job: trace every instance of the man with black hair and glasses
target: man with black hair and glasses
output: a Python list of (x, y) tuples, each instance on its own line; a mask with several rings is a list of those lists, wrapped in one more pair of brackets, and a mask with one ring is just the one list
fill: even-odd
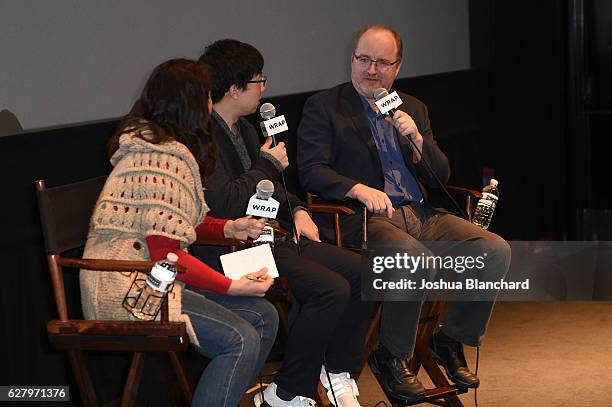
[[(256, 112), (266, 85), (266, 77), (262, 75), (264, 61), (260, 52), (252, 46), (235, 40), (225, 39), (208, 45), (199, 61), (210, 66), (213, 77), (213, 116), (211, 132), (218, 151), (217, 166), (206, 182), (206, 199), (212, 215), (232, 219), (244, 216), (249, 199), (255, 192), (257, 183), (265, 178), (274, 182), (275, 190), (273, 197), (280, 203), (278, 220), (291, 231), (291, 209), (295, 224), (295, 235), (275, 244), (275, 259), (280, 275), (286, 277), (298, 310), (292, 313), (283, 364), (274, 381), (262, 395), (256, 395), (255, 404), (274, 407), (291, 406), (312, 406), (319, 379), (330, 390), (330, 384), (341, 407), (358, 407), (357, 388), (351, 375), (361, 370), (365, 337), (372, 310), (372, 303), (361, 302), (361, 261), (359, 255), (331, 245), (320, 242), (317, 228), (303, 202), (293, 194), (288, 193), (291, 208), (286, 204), (285, 191), (279, 180), (281, 172), (289, 165), (284, 143), (273, 146), (269, 137), (262, 146), (255, 128), (243, 117)], [(212, 262), (219, 252), (209, 249), (204, 255)], [(301, 257), (295, 244), (298, 240), (301, 247)]]
[[(381, 114), (375, 103), (375, 91), (383, 87), (390, 92), (403, 61), (401, 37), (393, 29), (380, 25), (366, 26), (356, 35), (351, 60), (351, 81), (314, 95), (306, 101), (298, 133), (297, 159), (300, 182), (305, 190), (330, 200), (356, 199), (365, 205), (371, 214), (368, 219), (369, 241), (373, 247), (392, 247), (395, 252), (430, 255), (434, 248), (426, 242), (444, 242), (444, 250), (464, 250), (467, 242), (485, 245), (491, 249), (488, 255), (490, 278), (502, 278), (509, 266), (510, 246), (500, 237), (456, 216), (433, 209), (427, 200), (424, 186), (437, 187), (437, 179), (446, 184), (450, 174), (449, 162), (434, 140), (425, 104), (413, 97), (398, 91), (403, 103), (391, 117)], [(411, 301), (384, 302), (382, 313), (379, 348), (370, 360), (370, 366), (393, 397), (410, 402), (424, 398), (425, 389), (408, 366), (408, 360), (412, 355), (421, 305), (425, 292)], [(430, 350), (444, 367), (449, 378), (460, 386), (474, 388), (479, 385), (479, 378), (468, 368), (463, 351), (463, 344), (479, 347), (491, 314), (494, 301), (451, 302), (441, 328), (433, 337)], [(360, 219), (353, 217), (342, 222), (345, 241), (350, 243), (360, 236)], [(331, 229), (323, 223), (319, 223), (325, 241)]]

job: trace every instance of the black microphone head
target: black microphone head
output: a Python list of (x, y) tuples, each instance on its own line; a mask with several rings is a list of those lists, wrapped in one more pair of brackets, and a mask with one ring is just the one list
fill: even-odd
[(373, 91), (373, 95), (374, 99), (378, 101), (379, 100), (383, 98), (389, 94), (387, 90), (384, 88), (378, 88)]
[(268, 120), (275, 117), (276, 113), (276, 110), (273, 104), (269, 103), (265, 103), (260, 106), (259, 113), (263, 120)]
[(256, 187), (256, 194), (258, 199), (267, 200), (273, 195), (274, 191), (274, 184), (270, 180), (266, 179), (259, 181)]

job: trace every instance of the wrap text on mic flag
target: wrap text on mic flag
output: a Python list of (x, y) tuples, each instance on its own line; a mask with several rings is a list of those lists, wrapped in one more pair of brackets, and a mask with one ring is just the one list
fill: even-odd
[(257, 185), (256, 192), (249, 200), (246, 212), (247, 215), (257, 216), (272, 219), (276, 218), (280, 204), (280, 203), (271, 197), (274, 192), (274, 184), (269, 180), (265, 179), (260, 181)]
[(275, 106), (270, 103), (263, 103), (260, 108), (260, 115), (264, 120), (259, 124), (265, 137), (273, 136), (289, 129), (284, 115), (281, 115), (275, 118), (276, 112)]
[(387, 90), (383, 88), (378, 88), (372, 93), (376, 101), (375, 102), (381, 114), (388, 114), (391, 116), (393, 116), (397, 107), (399, 107), (403, 102), (395, 90), (389, 94)]

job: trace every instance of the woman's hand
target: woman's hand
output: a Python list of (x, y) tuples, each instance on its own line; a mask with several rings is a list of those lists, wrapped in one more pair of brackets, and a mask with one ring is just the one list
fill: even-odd
[(263, 297), (273, 282), (273, 278), (267, 274), (267, 268), (263, 268), (256, 272), (245, 275), (239, 280), (233, 280), (227, 292), (228, 295), (237, 296), (250, 296)]
[(230, 238), (242, 240), (245, 240), (250, 237), (250, 238), (254, 239), (258, 238), (265, 224), (265, 218), (255, 219), (251, 216), (247, 216), (234, 220), (229, 220), (225, 223), (223, 231), (226, 238)]

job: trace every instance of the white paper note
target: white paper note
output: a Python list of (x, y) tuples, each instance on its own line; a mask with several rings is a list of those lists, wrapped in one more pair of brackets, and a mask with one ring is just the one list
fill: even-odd
[(269, 268), (267, 274), (273, 277), (278, 277), (279, 275), (270, 246), (266, 244), (261, 245), (220, 256), (220, 259), (225, 275), (231, 279), (237, 280), (246, 274), (253, 273), (265, 267)]

